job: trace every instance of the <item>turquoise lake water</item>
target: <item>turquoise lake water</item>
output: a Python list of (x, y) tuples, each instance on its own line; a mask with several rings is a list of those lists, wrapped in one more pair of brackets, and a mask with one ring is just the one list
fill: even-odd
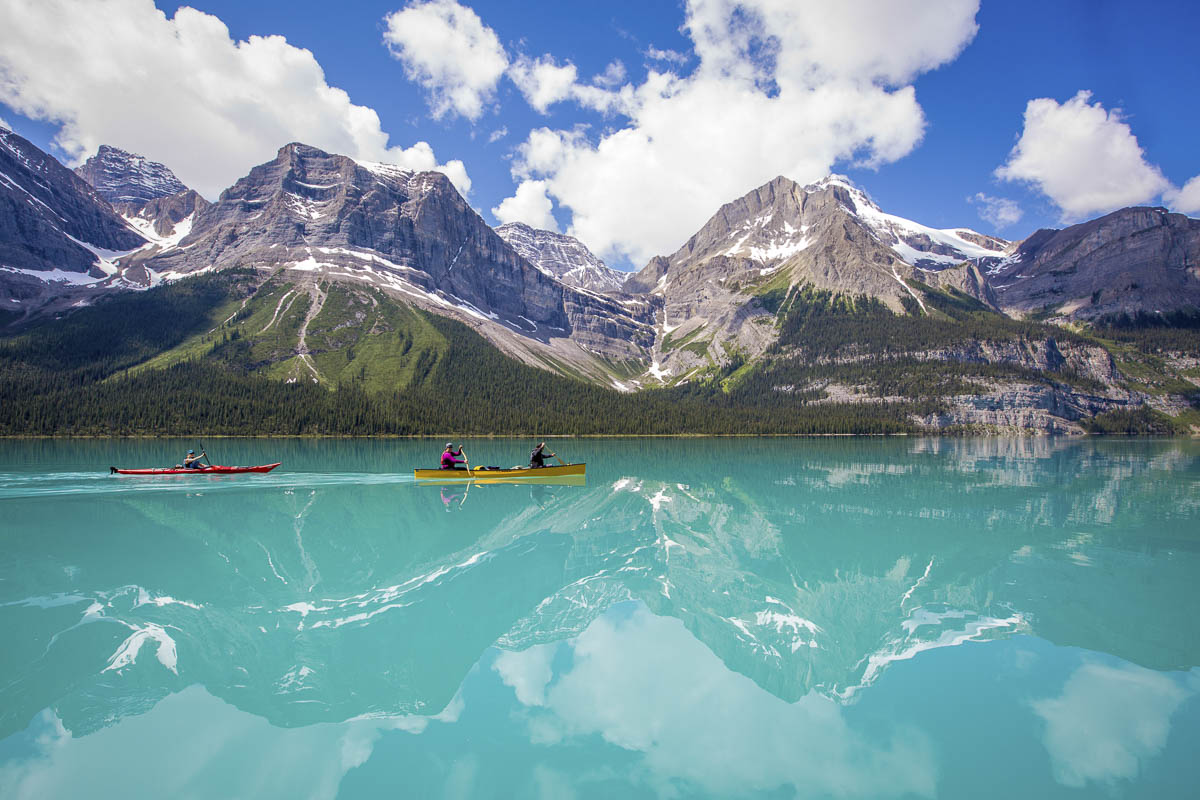
[[(444, 441), (216, 440), (205, 442), (217, 464), (284, 463), (271, 475), (138, 478), (108, 475), (108, 466), (171, 466), (194, 442), (179, 440), (0, 441), (0, 798), (892, 798), (1195, 798), (1200, 774), (1200, 442), (1187, 440), (889, 439), (559, 440), (550, 448), (588, 466), (586, 485), (417, 485), (410, 469), (434, 464)], [(472, 463), (508, 466), (527, 458), (531, 441), (466, 441)]]

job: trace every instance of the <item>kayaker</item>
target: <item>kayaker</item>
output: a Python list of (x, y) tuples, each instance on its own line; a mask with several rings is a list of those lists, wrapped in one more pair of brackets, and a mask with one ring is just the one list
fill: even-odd
[(530, 464), (530, 468), (540, 468), (544, 467), (544, 460), (548, 457), (556, 457), (556, 453), (545, 453), (545, 442), (543, 441), (536, 446), (531, 453)]
[(205, 467), (205, 463), (202, 463), (202, 459), (207, 458), (206, 454), (202, 451), (201, 455), (197, 456), (194, 450), (188, 450), (187, 454), (184, 459), (183, 468), (192, 469), (197, 469)]
[(453, 443), (447, 442), (445, 450), (442, 454), (440, 468), (443, 469), (465, 469), (465, 467), (459, 467), (458, 464), (467, 464), (466, 459), (462, 457), (462, 448), (461, 444), (456, 452), (453, 448)]

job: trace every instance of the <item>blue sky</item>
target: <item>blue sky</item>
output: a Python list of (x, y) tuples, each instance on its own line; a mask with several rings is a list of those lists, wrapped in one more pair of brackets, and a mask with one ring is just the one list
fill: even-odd
[(768, 0), (689, 0), (685, 2), (513, 3), (442, 0), (325, 3), (196, 1), (187, 5), (146, 0), (92, 0), (88, 2), (0, 0), (0, 120), (72, 165), (106, 142), (162, 161), (210, 198), (291, 139), (363, 159), (445, 170), (490, 224), (517, 219), (575, 234), (614, 266), (638, 269), (652, 254), (672, 252), (720, 206), (781, 173), (805, 183), (832, 171), (849, 175), (887, 211), (937, 227), (964, 226), (1014, 239), (1133, 204), (1162, 204), (1193, 215), (1200, 213), (1199, 58), (1194, 52), (1200, 5), (1182, 0), (1139, 3), (1072, 0), (849, 0), (839, 3)]

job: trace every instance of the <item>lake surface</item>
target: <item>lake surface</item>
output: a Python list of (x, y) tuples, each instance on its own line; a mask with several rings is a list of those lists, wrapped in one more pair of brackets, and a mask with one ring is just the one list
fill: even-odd
[[(1200, 443), (1187, 440), (891, 439), (561, 440), (550, 445), (572, 461), (588, 461), (587, 485), (417, 485), (410, 469), (435, 463), (443, 441), (215, 440), (205, 442), (217, 464), (284, 463), (271, 475), (138, 478), (108, 475), (107, 468), (173, 465), (194, 442), (179, 440), (0, 441), (0, 798), (492, 798), (921, 797), (964, 798), (1197, 797), (1200, 773)], [(507, 466), (528, 458), (527, 440), (467, 441), (471, 463)]]

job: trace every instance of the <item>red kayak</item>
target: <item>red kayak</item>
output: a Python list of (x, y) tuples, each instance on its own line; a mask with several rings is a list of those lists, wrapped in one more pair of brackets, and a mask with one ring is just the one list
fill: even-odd
[(110, 467), (110, 474), (137, 475), (182, 475), (215, 474), (262, 473), (267, 473), (279, 466), (283, 462), (277, 462), (272, 464), (253, 466), (233, 466), (213, 465), (200, 468), (119, 469), (115, 467)]

